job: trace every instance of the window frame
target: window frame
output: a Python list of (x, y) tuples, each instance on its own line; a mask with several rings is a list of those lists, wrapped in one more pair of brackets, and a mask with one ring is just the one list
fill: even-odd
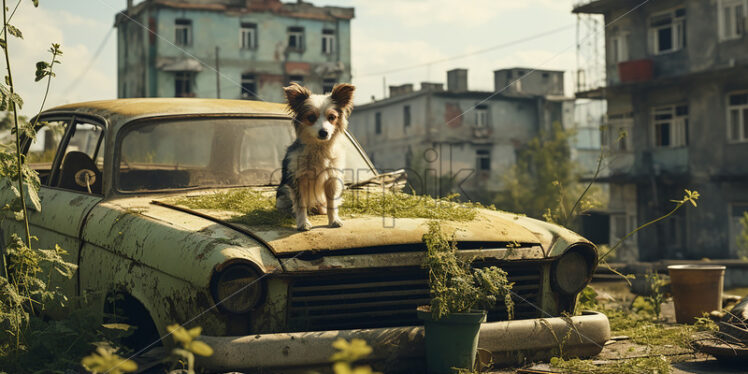
[(335, 30), (331, 29), (323, 29), (321, 34), (322, 48), (321, 52), (325, 55), (332, 55), (336, 53), (335, 42), (336, 44), (336, 39)]
[[(242, 73), (240, 79), (240, 87), (241, 89), (240, 94), (240, 98), (244, 100), (258, 100), (259, 98), (257, 92), (257, 74), (251, 73)], [(245, 89), (245, 84), (252, 84), (254, 88), (252, 91)]]
[(375, 122), (374, 131), (375, 135), (382, 135), (383, 131), (382, 130), (382, 113), (380, 112), (375, 112), (375, 116), (374, 121)]
[[(174, 88), (175, 92), (174, 97), (196, 97), (196, 93), (195, 90), (196, 86), (195, 81), (195, 73), (190, 71), (175, 71), (174, 74)], [(177, 91), (177, 82), (180, 81), (189, 83), (189, 92), (184, 93), (180, 95)]]
[[(689, 125), (689, 106), (685, 103), (680, 104), (657, 106), (651, 108), (650, 115), (650, 120), (652, 132), (652, 147), (656, 149), (666, 149), (688, 147), (689, 141), (688, 133)], [(666, 122), (669, 127), (668, 134), (669, 144), (665, 145), (657, 144), (658, 125), (664, 125)], [(656, 119), (656, 115), (664, 115), (667, 114), (671, 116), (668, 120), (660, 120)], [(678, 114), (678, 109), (682, 107), (686, 107), (686, 115)], [(679, 137), (679, 131), (678, 127), (681, 127), (680, 132), (682, 132)]]
[[(241, 22), (240, 25), (239, 42), (241, 50), (254, 50), (258, 48), (258, 37), (257, 35), (258, 31), (257, 24), (252, 22)], [(250, 35), (250, 37), (245, 37), (246, 33)], [(246, 43), (248, 40), (248, 46)]]
[[(484, 104), (479, 105), (475, 106), (476, 119), (475, 124), (476, 128), (490, 128), (489, 114), (489, 110), (488, 106)], [(483, 119), (481, 122), (481, 118)]]
[[(661, 55), (676, 52), (686, 48), (687, 42), (686, 22), (687, 16), (686, 7), (679, 7), (665, 11), (654, 13), (648, 18), (648, 32), (650, 36), (652, 53), (655, 55)], [(671, 29), (670, 35), (671, 41), (671, 48), (666, 50), (660, 50), (659, 45), (659, 33), (660, 29), (669, 28)], [(652, 25), (654, 18), (670, 15), (670, 22), (666, 25)], [(676, 15), (679, 10), (683, 10), (684, 14), (680, 16)], [(681, 34), (678, 33), (678, 26), (680, 26)]]
[(406, 130), (411, 127), (412, 123), (412, 119), (411, 106), (409, 105), (404, 105), (403, 108), (403, 129)]
[[(491, 153), (491, 149), (476, 149), (475, 153), (476, 159), (476, 168), (478, 172), (489, 172), (492, 170)], [(484, 160), (488, 166), (484, 168)]]
[(630, 60), (629, 51), (629, 41), (630, 33), (627, 31), (621, 32), (611, 37), (611, 59), (614, 64), (625, 62)]
[[(287, 28), (287, 36), (286, 40), (287, 44), (286, 48), (291, 51), (302, 52), (305, 50), (305, 28), (298, 26), (291, 26)], [(291, 41), (292, 37), (296, 38), (295, 46), (291, 46)]]
[[(726, 114), (726, 118), (725, 122), (727, 127), (726, 131), (727, 141), (730, 144), (748, 143), (748, 102), (744, 104), (731, 105), (730, 100), (731, 96), (744, 95), (748, 95), (748, 90), (741, 90), (727, 93), (725, 100)], [(732, 119), (731, 112), (737, 109), (739, 118), (743, 120), (738, 125), (738, 135), (737, 139), (732, 139)]]
[[(192, 46), (193, 40), (193, 22), (191, 19), (183, 18), (178, 18), (174, 20), (175, 34), (175, 39), (174, 44), (177, 46), (182, 46), (187, 47)], [(186, 40), (180, 40), (180, 31), (184, 31), (184, 36)]]
[[(719, 41), (728, 41), (742, 38), (746, 32), (746, 24), (748, 17), (748, 0), (719, 0), (718, 4), (717, 14), (718, 22), (717, 22)], [(727, 27), (725, 13), (726, 8), (731, 10), (730, 16), (732, 29), (729, 35), (725, 32)], [(742, 17), (738, 17), (736, 11), (738, 7), (742, 7)]]
[(337, 83), (337, 79), (333, 78), (324, 78), (322, 82), (322, 88), (323, 94), (331, 93), (334, 87)]

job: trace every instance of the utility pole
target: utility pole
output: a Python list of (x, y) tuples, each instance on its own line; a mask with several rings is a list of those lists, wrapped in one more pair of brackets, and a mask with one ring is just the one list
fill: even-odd
[(215, 50), (215, 60), (216, 82), (216, 93), (218, 99), (219, 97), (219, 100), (221, 96), (220, 85), (220, 74), (219, 55), (220, 47), (216, 45)]

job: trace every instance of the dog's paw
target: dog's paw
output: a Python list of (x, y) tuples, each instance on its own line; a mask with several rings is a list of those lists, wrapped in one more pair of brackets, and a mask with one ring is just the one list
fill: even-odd
[(304, 222), (298, 225), (297, 226), (297, 230), (300, 231), (308, 231), (310, 230), (312, 226), (310, 222), (306, 221), (308, 222)]
[(334, 228), (342, 227), (343, 225), (342, 221), (340, 219), (336, 219), (329, 223), (329, 227)]

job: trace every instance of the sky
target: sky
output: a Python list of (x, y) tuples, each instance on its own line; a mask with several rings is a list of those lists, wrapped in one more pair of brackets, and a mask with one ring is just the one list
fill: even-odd
[[(384, 86), (414, 83), (416, 90), (422, 81), (445, 83), (447, 69), (468, 68), (469, 89), (493, 91), (493, 70), (515, 66), (572, 71), (576, 65), (576, 16), (571, 14), (572, 0), (311, 0), (316, 5), (335, 5), (355, 8), (356, 16), (352, 21), (352, 60), (353, 84), (357, 85), (356, 104), (382, 98)], [(39, 111), (45, 87), (44, 82), (34, 82), (35, 62), (49, 59), (48, 49), (51, 43), (60, 43), (64, 52), (61, 64), (55, 66), (56, 73), (45, 108), (72, 102), (116, 98), (116, 33), (113, 29), (114, 15), (125, 7), (127, 0), (40, 0), (40, 8), (34, 8), (30, 0), (20, 0), (21, 4), (11, 23), (23, 31), (24, 41), (11, 40), (9, 47), (15, 82), (25, 102), (22, 113), (32, 115)], [(511, 46), (444, 62), (432, 62), (514, 42)], [(572, 92), (571, 74), (567, 74), (566, 84), (568, 94)], [(425, 65), (420, 67), (392, 72), (412, 65)], [(16, 0), (9, 0), (9, 6), (14, 6)], [(531, 40), (521, 41), (542, 34)]]

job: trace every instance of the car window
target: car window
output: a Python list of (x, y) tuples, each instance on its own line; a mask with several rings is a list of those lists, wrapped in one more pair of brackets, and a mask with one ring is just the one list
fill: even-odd
[(51, 185), (65, 189), (81, 192), (100, 195), (102, 191), (102, 178), (104, 150), (104, 127), (98, 124), (84, 120), (76, 119), (75, 123), (70, 130), (59, 168), (54, 175), (54, 180)]
[[(209, 187), (277, 185), (280, 181), (282, 162), (286, 149), (296, 138), (290, 121), (286, 119), (260, 119), (210, 118), (200, 119), (165, 120), (137, 125), (124, 132), (120, 142), (118, 160), (117, 184), (120, 191), (149, 191)], [(345, 141), (346, 159), (346, 183), (355, 182), (357, 176), (367, 178), (375, 175), (366, 160), (347, 137)]]
[(41, 127), (38, 128), (36, 136), (31, 142), (26, 153), (26, 159), (30, 166), (39, 173), (41, 183), (45, 186), (48, 182), (53, 162), (68, 124), (68, 120), (51, 120), (41, 122)]

